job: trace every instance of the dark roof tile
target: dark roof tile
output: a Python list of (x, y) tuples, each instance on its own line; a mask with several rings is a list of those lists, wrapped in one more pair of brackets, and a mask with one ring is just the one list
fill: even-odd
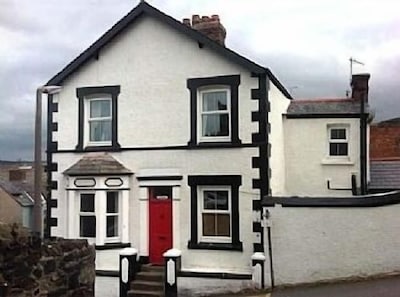
[(360, 114), (360, 101), (352, 99), (347, 98), (339, 99), (322, 99), (300, 100), (292, 100), (287, 110), (287, 115), (296, 115), (319, 114)]
[(109, 154), (99, 153), (94, 153), (86, 155), (68, 169), (64, 171), (64, 174), (71, 176), (78, 176), (101, 175), (128, 175), (133, 173), (126, 168), (119, 162)]

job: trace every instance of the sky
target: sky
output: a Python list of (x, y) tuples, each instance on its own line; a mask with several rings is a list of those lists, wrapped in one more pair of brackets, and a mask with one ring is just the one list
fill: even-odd
[[(344, 97), (349, 86), (350, 73), (349, 58), (353, 57), (366, 65), (354, 65), (354, 73), (371, 73), (369, 101), (375, 113), (375, 122), (400, 116), (400, 6), (397, 0), (248, 0), (147, 0), (148, 3), (179, 20), (194, 14), (207, 15), (218, 14), (227, 31), (226, 46), (270, 69), (295, 98), (327, 98)], [(33, 160), (33, 154), (35, 95), (36, 88), (42, 85), (90, 45), (115, 23), (138, 4), (137, 0), (0, 0), (0, 160)]]

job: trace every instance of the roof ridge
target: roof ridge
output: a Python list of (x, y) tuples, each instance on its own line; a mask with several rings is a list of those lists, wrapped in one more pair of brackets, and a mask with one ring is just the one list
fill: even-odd
[(187, 26), (144, 1), (142, 1), (123, 17), (86, 49), (47, 82), (46, 85), (59, 85), (70, 75), (74, 72), (91, 58), (97, 55), (100, 49), (112, 40), (128, 26), (144, 13), (156, 18), (171, 26), (182, 33), (184, 33), (198, 42), (206, 44), (210, 48), (225, 58), (229, 59), (247, 69), (252, 73), (259, 74), (265, 73), (287, 98), (292, 99), (292, 97), (286, 89), (272, 73), (269, 69), (260, 65), (232, 50), (227, 47), (221, 45), (217, 42), (211, 39), (205, 35), (192, 28)]
[(330, 102), (349, 102), (354, 101), (354, 102), (359, 101), (353, 98), (316, 98), (314, 99), (308, 98), (304, 99), (296, 99), (291, 102), (296, 103), (318, 103), (323, 102), (321, 103)]

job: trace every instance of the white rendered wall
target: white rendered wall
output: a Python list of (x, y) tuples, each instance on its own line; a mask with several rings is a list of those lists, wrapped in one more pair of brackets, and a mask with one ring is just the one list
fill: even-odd
[[(251, 99), (251, 88), (258, 88), (258, 79), (251, 77), (251, 73), (205, 47), (200, 49), (198, 43), (152, 18), (146, 17), (138, 19), (133, 25), (99, 52), (99, 59), (89, 61), (63, 83), (63, 90), (54, 98), (58, 105), (58, 112), (53, 114), (54, 122), (58, 122), (58, 131), (53, 133), (53, 140), (58, 142), (58, 150), (74, 150), (78, 140), (78, 101), (75, 88), (92, 86), (121, 85), (121, 91), (118, 97), (118, 141), (123, 148), (136, 147), (187, 145), (190, 138), (190, 94), (186, 84), (188, 78), (209, 77), (223, 75), (240, 75), (241, 82), (239, 86), (239, 137), (245, 145), (251, 143), (252, 133), (258, 132), (258, 123), (251, 121), (251, 113), (258, 109), (258, 101)], [(258, 169), (252, 169), (252, 157), (259, 155), (258, 148), (249, 148), (185, 150), (125, 151), (111, 154), (135, 174), (144, 169), (175, 168), (181, 172), (183, 177), (179, 191), (179, 198), (173, 201), (174, 226), (178, 226), (173, 232), (175, 247), (182, 250), (182, 268), (188, 270), (206, 271), (213, 270), (210, 265), (220, 272), (251, 273), (250, 259), (256, 239), (252, 229), (252, 200), (258, 199), (259, 191), (252, 189), (252, 179), (259, 178)], [(200, 250), (188, 250), (187, 245), (190, 235), (190, 189), (187, 183), (187, 175), (217, 175), (232, 174), (242, 176), (242, 183), (239, 192), (240, 239), (243, 243), (243, 252)], [(148, 220), (146, 200), (135, 176), (132, 176), (129, 194), (129, 240), (142, 256), (148, 256)], [(58, 201), (58, 208), (52, 209), (52, 216), (58, 218), (58, 226), (52, 228), (52, 236), (67, 236), (67, 228), (65, 178), (62, 173), (85, 154), (63, 153), (55, 153), (52, 161), (58, 163), (58, 172), (53, 172), (53, 179), (59, 182), (58, 190), (53, 190), (52, 194)], [(109, 253), (100, 253), (108, 257)], [(114, 255), (118, 259), (118, 251)]]
[[(353, 277), (363, 277), (400, 271), (400, 238), (399, 234), (400, 224), (400, 205), (390, 205), (392, 206), (352, 208), (292, 208), (279, 206), (268, 208), (271, 214), (272, 249), (275, 285), (306, 283)], [(270, 278), (268, 266), (266, 266), (266, 280)], [(266, 251), (269, 245), (266, 241)]]
[[(351, 190), (345, 191), (340, 191), (328, 190), (327, 185), (329, 179), (331, 188), (344, 188), (351, 189), (351, 177), (352, 173), (356, 174), (359, 187), (359, 119), (333, 119), (320, 119), (316, 118), (308, 119), (290, 119), (284, 118), (285, 143), (286, 195), (311, 196), (341, 196), (352, 195)], [(328, 157), (328, 125), (334, 125), (336, 124), (341, 124), (349, 126), (349, 158), (339, 160)]]
[(270, 88), (268, 97), (270, 102), (269, 122), (271, 126), (271, 131), (269, 135), (269, 142), (271, 145), (271, 156), (269, 160), (271, 169), (270, 186), (272, 191), (272, 195), (285, 195), (285, 157), (284, 148), (285, 144), (283, 126), (283, 114), (286, 113), (287, 107), (289, 106), (290, 102), (274, 84), (270, 81)]
[[(259, 191), (252, 189), (252, 179), (258, 177), (258, 169), (252, 169), (251, 157), (258, 154), (258, 148), (239, 148), (235, 149), (170, 150), (150, 151), (127, 151), (111, 154), (120, 162), (134, 173), (138, 173), (141, 169), (158, 168), (177, 168), (183, 177), (179, 187), (179, 199), (173, 200), (173, 218), (178, 220), (179, 226), (175, 232), (174, 237), (175, 248), (182, 250), (182, 269), (190, 271), (245, 273), (251, 274), (251, 262), (250, 258), (253, 252), (253, 244), (256, 240), (255, 235), (252, 230), (252, 200), (258, 198)], [(190, 188), (187, 182), (187, 175), (242, 175), (242, 184), (239, 188), (240, 239), (243, 244), (243, 252), (232, 251), (198, 250), (186, 248), (190, 237), (191, 214), (190, 209)], [(134, 174), (131, 179), (129, 195), (130, 220), (129, 225), (129, 238), (133, 247), (138, 248), (140, 256), (148, 256), (147, 227), (148, 217), (144, 190), (140, 186)], [(62, 206), (52, 210), (53, 216), (57, 217), (60, 222), (66, 222), (66, 210), (64, 200), (65, 178), (60, 174), (53, 174), (59, 181), (59, 189), (52, 192)], [(81, 158), (84, 154), (63, 153), (53, 154), (53, 161), (58, 163), (59, 172), (63, 172)], [(59, 223), (57, 227), (52, 227), (52, 236), (68, 236), (65, 223)], [(110, 268), (110, 264), (103, 264), (112, 252), (106, 251), (99, 253), (98, 266)], [(118, 258), (118, 253), (116, 249), (114, 257)], [(113, 270), (119, 270), (116, 265)]]
[(123, 33), (100, 51), (98, 60), (92, 59), (63, 83), (63, 88), (59, 96), (59, 112), (54, 114), (55, 122), (58, 122), (58, 132), (53, 132), (54, 141), (58, 141), (58, 149), (74, 149), (77, 143), (78, 123), (78, 100), (76, 96), (76, 88), (90, 86), (121, 85), (121, 91), (118, 98), (118, 123), (119, 129), (118, 140), (122, 147), (186, 145), (190, 136), (190, 94), (186, 84), (188, 78), (194, 78), (224, 75), (240, 75), (241, 82), (239, 86), (239, 136), (243, 143), (251, 143), (251, 133), (257, 130), (257, 123), (251, 121), (251, 112), (257, 110), (257, 100), (251, 100), (250, 88), (258, 88), (258, 78), (251, 78), (251, 73), (205, 47), (200, 50), (198, 43), (160, 22), (149, 17), (139, 19)]

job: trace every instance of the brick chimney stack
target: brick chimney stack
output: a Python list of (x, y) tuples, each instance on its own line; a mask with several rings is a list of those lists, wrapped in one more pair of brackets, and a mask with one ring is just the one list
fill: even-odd
[(351, 88), (352, 86), (352, 98), (356, 100), (359, 100), (364, 99), (366, 103), (367, 101), (368, 103), (368, 96), (369, 88), (368, 83), (370, 78), (370, 74), (366, 73), (364, 74), (356, 74), (352, 75)]
[(187, 18), (183, 19), (183, 24), (188, 26), (196, 30), (222, 45), (225, 46), (226, 31), (224, 27), (221, 23), (218, 15), (212, 15), (211, 17), (205, 16), (200, 17), (199, 15), (192, 15), (192, 21)]

